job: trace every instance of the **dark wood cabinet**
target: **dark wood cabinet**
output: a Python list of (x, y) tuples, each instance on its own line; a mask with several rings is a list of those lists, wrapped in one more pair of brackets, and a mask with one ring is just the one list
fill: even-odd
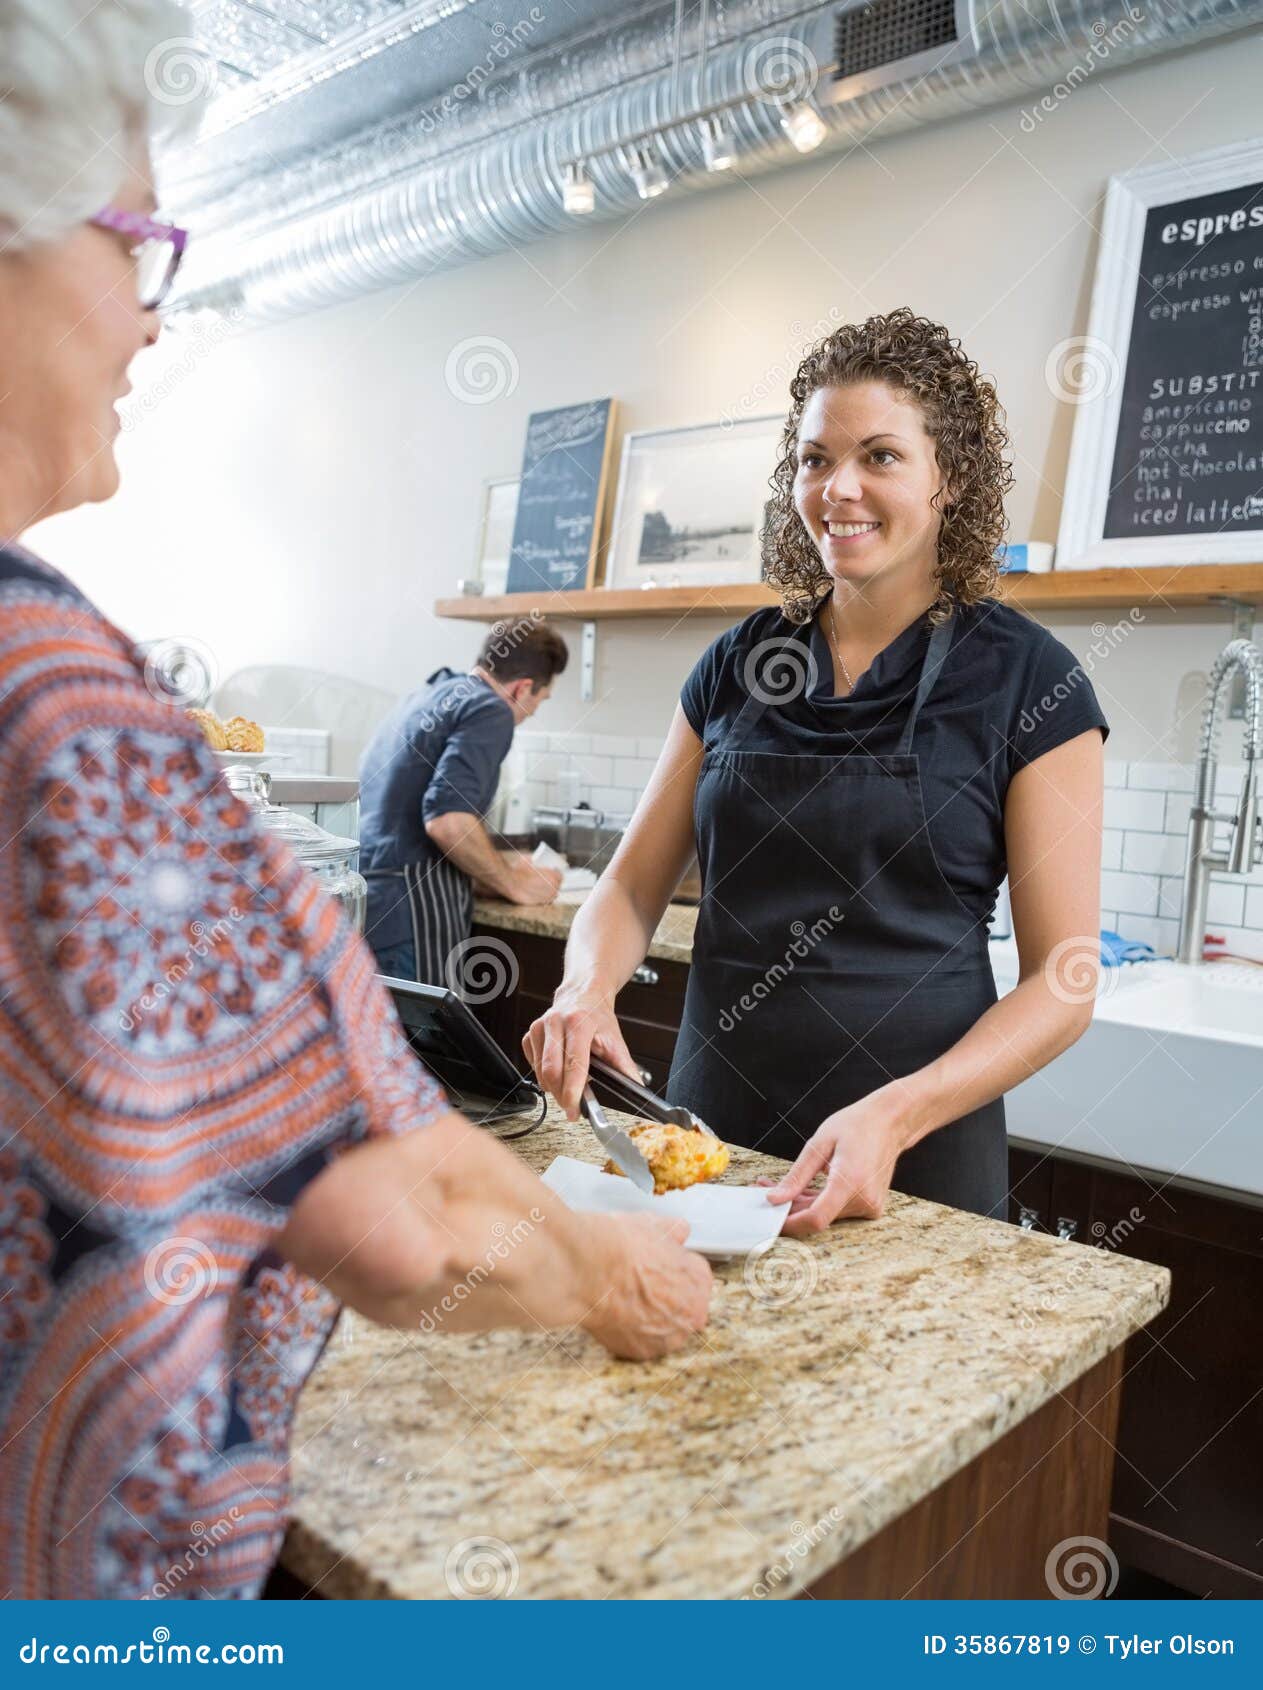
[[(649, 958), (618, 995), (615, 1007), (628, 1048), (640, 1067), (649, 1073), (648, 1083), (655, 1091), (665, 1086), (683, 1013), (689, 968), (684, 964)], [(517, 989), (480, 1008), (480, 1018), (504, 1049), (517, 1061), (522, 1061), (522, 1038), (532, 1022), (549, 1008), (564, 969), (564, 943), (554, 938), (475, 926), (474, 935), (483, 934), (509, 946), (516, 964)]]
[[(1259, 1319), (1263, 1306), (1263, 1205), (1191, 1190), (1162, 1175), (1101, 1164), (1016, 1143), (1010, 1146), (1010, 1220), (1017, 1225), (1165, 1265), (1173, 1276), (1168, 1310), (1128, 1342), (1125, 1357), (1111, 1513), (1111, 1539), (1121, 1560), (1201, 1597), (1263, 1597), (1263, 1348)], [(649, 959), (644, 979), (627, 983), (615, 1006), (630, 1049), (657, 1090), (665, 1086), (683, 1009), (688, 966)], [(487, 1027), (518, 1061), (525, 1029), (549, 1006), (562, 974), (564, 947), (559, 939), (478, 928), (511, 947), (517, 964), (517, 989), (479, 1010)]]
[(1016, 1190), (1046, 1190), (1040, 1228), (1056, 1232), (1058, 1221), (1073, 1221), (1077, 1240), (1166, 1266), (1173, 1276), (1168, 1309), (1127, 1343), (1111, 1512), (1111, 1540), (1121, 1560), (1202, 1597), (1263, 1597), (1263, 1353), (1258, 1312), (1263, 1304), (1263, 1206), (1184, 1187), (1166, 1177), (1013, 1146)]
[(1009, 1161), (1009, 1220), (1015, 1225), (1042, 1232), (1051, 1232), (1052, 1190), (1053, 1166), (1051, 1158), (1041, 1151), (1010, 1146)]

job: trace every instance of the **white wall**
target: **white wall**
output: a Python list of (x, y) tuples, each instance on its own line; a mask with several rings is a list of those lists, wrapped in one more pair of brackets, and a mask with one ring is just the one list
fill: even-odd
[[(1013, 433), (1018, 481), (1010, 505), (1014, 538), (1055, 539), (1074, 412), (1052, 396), (1043, 374), (1050, 348), (1085, 329), (1105, 182), (1111, 172), (1237, 140), (1256, 132), (1263, 49), (1257, 37), (1240, 36), (1114, 76), (1099, 72), (1027, 135), (1016, 104), (699, 195), (669, 195), (618, 226), (581, 224), (563, 237), (306, 318), (228, 339), (185, 334), (149, 356), (167, 389), (123, 442), (124, 491), (111, 505), (54, 519), (32, 538), (122, 624), (141, 636), (196, 632), (214, 648), (224, 675), (249, 662), (301, 663), (402, 692), (442, 661), (468, 662), (479, 627), (435, 621), (431, 603), (472, 567), (484, 479), (516, 473), (529, 412), (613, 393), (627, 428), (705, 421), (737, 406), (777, 411), (805, 332), (835, 309), (846, 318), (904, 303), (944, 320), (998, 383)], [(1192, 756), (1203, 675), (1229, 635), (1226, 611), (1154, 612), (1092, 671), (1114, 731), (1111, 756), (1186, 760)], [(596, 705), (581, 705), (574, 663), (539, 726), (652, 737), (665, 731), (681, 677), (721, 623), (610, 623), (602, 630)], [(503, 340), (518, 363), (516, 389), (485, 406), (460, 402), (443, 382), (449, 350), (474, 335)], [(1048, 622), (1084, 658), (1093, 618), (1058, 614)]]

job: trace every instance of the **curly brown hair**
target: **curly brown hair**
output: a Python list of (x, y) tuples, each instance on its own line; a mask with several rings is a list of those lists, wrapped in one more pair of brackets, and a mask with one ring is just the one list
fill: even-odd
[(798, 624), (809, 620), (832, 581), (793, 503), (798, 463), (798, 430), (808, 396), (822, 388), (878, 380), (919, 406), (951, 499), (942, 506), (933, 501), (941, 516), (935, 571), (939, 594), (929, 613), (932, 622), (942, 622), (955, 604), (973, 604), (994, 590), (998, 572), (994, 554), (1007, 528), (1003, 498), (1013, 483), (1004, 415), (994, 387), (942, 326), (901, 307), (858, 324), (844, 325), (818, 343), (802, 361), (790, 386), (792, 402), (782, 437), (781, 457), (770, 479), (774, 494), (766, 509), (762, 535), (765, 579), (781, 592), (785, 616)]

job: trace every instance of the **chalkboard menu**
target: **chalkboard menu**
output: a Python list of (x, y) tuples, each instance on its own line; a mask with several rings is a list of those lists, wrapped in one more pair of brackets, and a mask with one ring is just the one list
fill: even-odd
[(506, 588), (509, 593), (578, 590), (592, 585), (608, 487), (615, 406), (610, 398), (533, 414), (529, 420)]
[(1231, 534), (1263, 529), (1263, 183), (1256, 182), (1149, 207), (1145, 216), (1130, 338), (1102, 532), (1104, 540)]

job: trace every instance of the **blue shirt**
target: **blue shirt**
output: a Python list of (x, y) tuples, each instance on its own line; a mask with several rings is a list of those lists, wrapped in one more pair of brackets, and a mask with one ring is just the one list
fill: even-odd
[[(425, 822), (453, 811), (484, 816), (494, 798), (501, 766), (511, 744), (515, 725), (511, 706), (480, 677), (443, 668), (436, 672), (423, 688), (405, 698), (377, 729), (360, 762), (360, 866), (363, 871), (430, 865), (441, 854), (425, 833)], [(407, 901), (395, 891), (375, 898), (370, 880), (368, 935), (375, 951), (412, 941), (412, 930)]]

